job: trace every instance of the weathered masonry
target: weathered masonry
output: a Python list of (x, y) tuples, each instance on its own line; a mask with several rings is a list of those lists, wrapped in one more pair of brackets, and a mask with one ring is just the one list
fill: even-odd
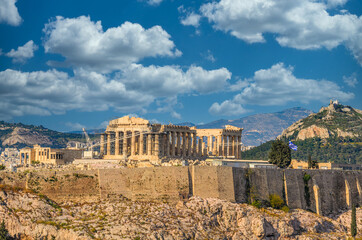
[(189, 159), (201, 157), (216, 156), (239, 159), (241, 158), (241, 151), (240, 151), (242, 128), (226, 125), (224, 129), (196, 129), (196, 127), (179, 126), (170, 124), (168, 125), (152, 124), (147, 120), (140, 118), (126, 116), (110, 121), (105, 133), (101, 134), (101, 138), (100, 151), (104, 159), (119, 159), (128, 158), (134, 160), (157, 160), (163, 158), (178, 158)]
[[(64, 171), (37, 171), (29, 173), (20, 173), (0, 172), (0, 183), (36, 190), (56, 201), (97, 201), (104, 199), (125, 197), (132, 200), (154, 201), (168, 201), (174, 203), (192, 196), (198, 196), (204, 198), (216, 198), (241, 203), (258, 201), (269, 201), (270, 194), (277, 194), (284, 200), (291, 209), (307, 209), (322, 215), (327, 215), (351, 208), (353, 204), (362, 206), (362, 171), (325, 170), (271, 169), (250, 169), (215, 166), (181, 166), (179, 167), (131, 168)], [(57, 179), (57, 181), (49, 181), (50, 178)]]

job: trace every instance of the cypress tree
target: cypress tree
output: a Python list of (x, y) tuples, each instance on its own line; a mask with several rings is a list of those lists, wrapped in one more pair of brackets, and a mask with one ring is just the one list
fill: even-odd
[(276, 165), (280, 168), (286, 168), (290, 165), (291, 161), (291, 151), (287, 143), (284, 142), (280, 140), (273, 141), (271, 149), (269, 153), (269, 162), (272, 164)]
[(309, 153), (308, 158), (308, 169), (312, 168), (312, 163), (311, 156)]

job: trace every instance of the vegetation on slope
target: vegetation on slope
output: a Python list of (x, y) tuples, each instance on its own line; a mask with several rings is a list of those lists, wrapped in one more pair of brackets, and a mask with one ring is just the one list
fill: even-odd
[[(35, 132), (41, 135), (47, 136), (51, 140), (52, 144), (42, 144), (42, 146), (50, 146), (54, 148), (59, 148), (66, 147), (67, 142), (72, 140), (77, 141), (84, 141), (84, 137), (82, 134), (70, 133), (64, 133), (52, 130), (46, 128), (41, 125), (39, 126), (31, 125), (27, 125), (20, 123), (8, 123), (0, 120), (0, 145), (2, 145), (2, 142), (12, 133), (15, 128), (22, 128), (30, 130), (31, 132)], [(30, 145), (24, 143), (17, 143), (15, 144), (10, 146), (12, 147), (22, 148)], [(91, 138), (95, 136), (90, 134)]]
[[(308, 159), (308, 155), (310, 154), (312, 159), (316, 160), (319, 162), (351, 163), (357, 163), (362, 164), (362, 156), (361, 152), (362, 146), (362, 138), (349, 138), (335, 137), (331, 137), (327, 139), (315, 138), (311, 138), (303, 140), (297, 140), (292, 142), (299, 147), (297, 151), (292, 151), (292, 159), (307, 161)], [(242, 159), (259, 159), (268, 160), (268, 155), (272, 145), (274, 141), (270, 141), (257, 147), (242, 153)], [(287, 143), (286, 139), (283, 140)]]
[[(282, 141), (287, 142), (290, 140), (299, 147), (297, 151), (292, 151), (292, 159), (307, 161), (309, 156), (310, 154), (312, 159), (321, 162), (350, 163), (362, 163), (362, 115), (360, 110), (353, 109), (352, 107), (346, 106), (339, 104), (332, 104), (327, 107), (322, 109), (316, 114), (312, 114), (306, 118), (294, 124), (283, 132), (283, 134), (279, 137)], [(242, 159), (262, 159), (267, 160), (273, 141), (269, 141), (257, 147), (242, 153)], [(331, 135), (327, 138), (318, 137), (318, 135), (312, 138), (307, 138), (303, 140), (298, 139), (298, 135), (301, 130), (309, 127), (313, 125), (322, 128), (328, 129)], [(342, 131), (352, 136), (343, 137), (338, 135), (338, 132)]]

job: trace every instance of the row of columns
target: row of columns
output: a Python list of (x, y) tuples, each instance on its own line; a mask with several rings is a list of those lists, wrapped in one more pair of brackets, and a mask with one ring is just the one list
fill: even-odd
[(100, 152), (105, 155), (121, 155), (125, 156), (132, 155), (151, 155), (171, 157), (187, 157), (208, 156), (210, 155), (228, 157), (232, 156), (237, 159), (241, 159), (241, 151), (240, 147), (241, 141), (241, 136), (233, 135), (205, 136), (198, 137), (195, 132), (190, 132), (168, 131), (164, 133), (145, 133), (137, 131), (129, 131), (117, 132), (108, 132), (104, 134), (101, 134), (101, 139)]
[(203, 137), (203, 136), (200, 137), (199, 146), (199, 150), (202, 154), (204, 156), (211, 155), (216, 156), (229, 157), (233, 157), (237, 159), (241, 159), (241, 136), (235, 135), (219, 135), (217, 136), (207, 136)]

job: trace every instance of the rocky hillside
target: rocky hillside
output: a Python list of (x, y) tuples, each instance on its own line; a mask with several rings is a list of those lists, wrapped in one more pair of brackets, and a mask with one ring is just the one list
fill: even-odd
[(83, 138), (81, 134), (63, 133), (55, 131), (45, 128), (42, 126), (27, 125), (20, 123), (8, 123), (0, 120), (0, 144), (4, 147), (16, 147), (21, 148), (27, 146), (31, 146), (35, 144), (39, 144), (43, 146), (50, 146), (56, 148), (65, 147), (67, 142), (71, 140), (77, 140), (82, 142)]
[[(0, 219), (4, 219), (6, 227), (11, 235), (23, 239), (60, 239), (64, 240), (97, 239), (231, 239), (235, 240), (242, 239), (347, 239), (350, 231), (351, 211), (346, 212), (338, 216), (322, 217), (310, 212), (302, 210), (294, 210), (288, 213), (270, 208), (261, 209), (245, 204), (238, 204), (216, 199), (203, 199), (196, 197), (191, 198), (185, 202), (179, 202), (176, 206), (165, 203), (145, 202), (133, 202), (126, 199), (108, 200), (95, 203), (87, 203), (79, 204), (71, 202), (64, 204), (57, 204), (45, 196), (6, 189), (0, 190)], [(358, 236), (362, 238), (362, 209), (358, 208), (357, 213)]]
[(234, 120), (219, 120), (209, 123), (197, 126), (199, 128), (220, 128), (226, 125), (231, 125), (244, 128), (242, 136), (242, 141), (244, 145), (251, 146), (256, 146), (276, 138), (276, 137), (282, 133), (282, 131), (295, 122), (312, 114), (313, 112), (304, 108), (296, 107), (297, 108), (292, 108), (279, 112), (273, 113), (257, 114), (249, 116)]
[(277, 138), (290, 138), (290, 137), (294, 140), (304, 140), (308, 138), (312, 138), (317, 137), (323, 139), (334, 137), (347, 137), (354, 138), (362, 136), (362, 111), (349, 106), (345, 106), (336, 102), (330, 102), (329, 107), (322, 107), (318, 113), (312, 114), (309, 116), (296, 122), (282, 132), (282, 134)]
[[(337, 102), (332, 102), (326, 107), (322, 107), (320, 111), (296, 122), (282, 132), (278, 138), (287, 142), (290, 140), (298, 146), (298, 151), (292, 151), (292, 158), (307, 161), (309, 154), (314, 159), (320, 162), (353, 163), (362, 163), (362, 111), (351, 107), (343, 105)], [(258, 147), (243, 153), (243, 159), (267, 159), (269, 151), (271, 147), (271, 141)]]

